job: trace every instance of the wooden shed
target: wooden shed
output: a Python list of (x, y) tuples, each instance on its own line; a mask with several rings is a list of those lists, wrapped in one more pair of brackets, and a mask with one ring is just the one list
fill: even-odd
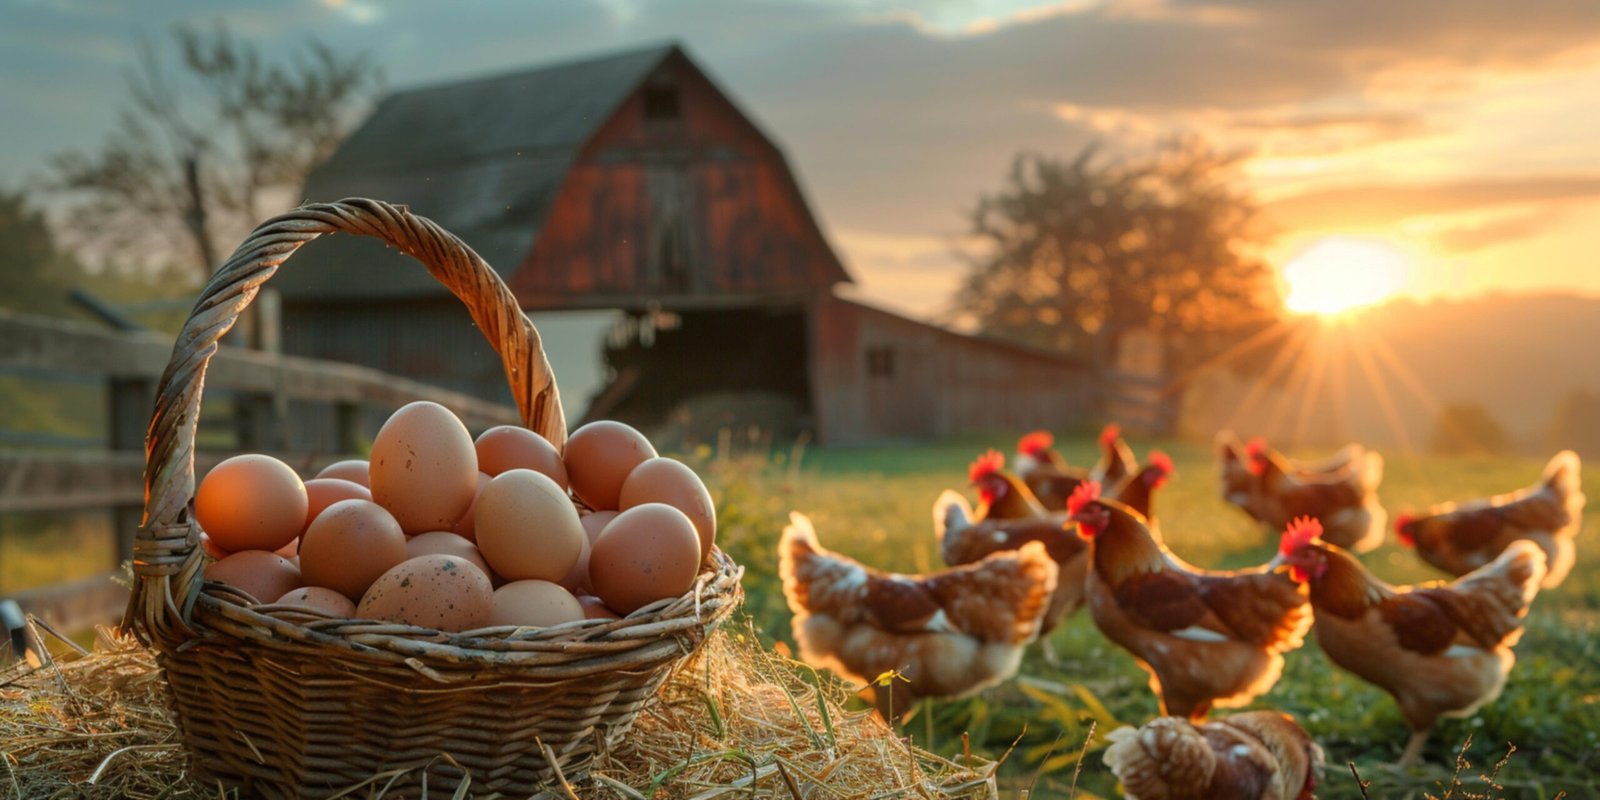
[[(309, 179), (304, 194), (310, 201), (367, 195), (407, 204), (461, 236), (496, 268), (528, 310), (616, 309), (625, 313), (604, 348), (610, 382), (590, 402), (589, 415), (680, 431), (691, 438), (717, 426), (756, 423), (787, 433), (808, 429), (831, 442), (862, 442), (1074, 422), (1088, 411), (1082, 367), (1061, 357), (954, 333), (839, 298), (835, 290), (852, 280), (816, 222), (782, 151), (678, 46), (667, 46), (392, 94)], [(493, 356), (455, 300), (404, 257), (369, 240), (333, 237), (310, 246), (274, 283), (283, 296), (283, 348), (291, 353), (356, 362), (493, 399), (509, 397)]]

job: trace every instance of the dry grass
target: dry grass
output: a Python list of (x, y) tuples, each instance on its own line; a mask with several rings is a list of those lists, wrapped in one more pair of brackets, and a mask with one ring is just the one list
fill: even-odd
[[(620, 749), (594, 766), (591, 779), (548, 796), (672, 800), (710, 800), (714, 798), (986, 798), (996, 796), (994, 764), (974, 757), (957, 764), (913, 747), (869, 713), (845, 710), (849, 688), (759, 647), (751, 633), (716, 634), (699, 655), (667, 683), (658, 702), (642, 715)], [(0, 675), (0, 798), (126, 798), (130, 799), (232, 797), (220, 787), (194, 781), (164, 699), (164, 689), (151, 651), (103, 630), (93, 654), (24, 675), (20, 666)], [(400, 771), (382, 773), (348, 790), (348, 797), (381, 798)]]

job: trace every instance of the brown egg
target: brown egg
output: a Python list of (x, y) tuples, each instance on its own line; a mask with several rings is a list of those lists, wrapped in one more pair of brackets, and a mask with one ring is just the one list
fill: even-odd
[(548, 476), (564, 489), (568, 489), (568, 475), (560, 453), (549, 441), (539, 434), (526, 428), (506, 425), (494, 427), (482, 432), (475, 443), (480, 471), (493, 477), (511, 469), (523, 468), (535, 470)]
[(398, 524), (384, 509), (373, 502), (355, 499), (337, 502), (320, 514), (303, 536), (300, 554), (302, 570), (306, 584), (334, 589), (352, 600), (358, 600), (377, 578), (407, 558), (405, 537)]
[(334, 503), (343, 500), (351, 499), (372, 500), (371, 492), (365, 485), (342, 479), (330, 478), (318, 478), (304, 482), (308, 498), (308, 508), (303, 530), (309, 526), (321, 512)]
[(408, 559), (424, 555), (437, 554), (458, 556), (472, 563), (488, 576), (490, 568), (475, 544), (452, 532), (437, 531), (420, 534), (407, 540), (405, 544)]
[(477, 498), (480, 496), (492, 477), (480, 471), (477, 478), (477, 484), (473, 502), (457, 523), (453, 526), (451, 530), (469, 541), (476, 542), (475, 523), (475, 513)]
[(308, 586), (296, 589), (287, 593), (276, 600), (276, 604), (298, 606), (323, 613), (336, 618), (355, 618), (356, 604), (339, 592), (325, 587)]
[(250, 454), (229, 458), (216, 465), (201, 481), (194, 500), (195, 519), (220, 548), (229, 552), (252, 550), (273, 551), (283, 546), (298, 535), (304, 523), (308, 502), (305, 488), (299, 476), (286, 464), (270, 456)]
[(581, 548), (579, 556), (565, 576), (557, 581), (559, 585), (575, 594), (582, 593), (590, 593), (588, 572), (592, 549), (592, 545), (589, 536), (585, 535), (580, 538)]
[(335, 479), (349, 481), (370, 489), (370, 463), (365, 460), (343, 460), (330, 465), (322, 470), (316, 475), (316, 479)]
[(622, 618), (606, 606), (603, 601), (596, 597), (589, 595), (581, 595), (576, 598), (583, 610), (585, 619), (595, 619), (614, 620)]
[(387, 571), (375, 581), (362, 598), (357, 610), (357, 617), (392, 621), (443, 631), (457, 632), (482, 627), (488, 623), (494, 608), (494, 592), (486, 575), (470, 562), (455, 556), (432, 554), (407, 560)]
[(300, 571), (286, 559), (271, 552), (255, 550), (236, 552), (223, 559), (207, 565), (204, 570), (204, 579), (220, 582), (246, 593), (259, 602), (264, 598), (274, 599), (300, 586), (302, 579)]
[(406, 405), (392, 415), (376, 435), (371, 454), (371, 488), (374, 501), (390, 512), (407, 535), (452, 528), (472, 503), (476, 492), (477, 460), (473, 442), (466, 428), (452, 412), (437, 403), (418, 401)]
[(298, 552), (300, 539), (297, 537), (279, 549), (273, 551), (278, 555), (288, 558), (292, 558), (298, 555)]
[(584, 611), (576, 598), (560, 585), (541, 580), (521, 580), (505, 584), (494, 592), (493, 609), (488, 626), (500, 626), (505, 625), (546, 627), (584, 619)]
[(208, 534), (202, 531), (199, 536), (199, 542), (200, 546), (205, 553), (214, 559), (221, 560), (232, 554), (217, 545), (215, 541), (210, 538)]
[(628, 614), (656, 600), (680, 596), (692, 587), (699, 570), (700, 556), (698, 536), (689, 518), (676, 508), (662, 503), (648, 503), (623, 512), (607, 526), (593, 547), (590, 563), (590, 582), (598, 596), (612, 609), (622, 614)]
[(576, 430), (568, 439), (564, 453), (564, 459), (572, 491), (594, 510), (617, 510), (621, 486), (633, 469), (646, 460), (657, 456), (655, 449), (642, 433), (620, 422), (602, 420), (589, 423)]
[(703, 556), (709, 556), (715, 540), (716, 522), (715, 506), (707, 489), (697, 474), (685, 464), (671, 458), (659, 457), (642, 462), (625, 480), (619, 495), (619, 509), (624, 511), (643, 504), (654, 502), (670, 505), (685, 513), (696, 528)]
[(595, 511), (583, 516), (580, 520), (587, 538), (591, 544), (598, 539), (605, 526), (620, 513), (616, 511)]
[(549, 477), (529, 469), (514, 469), (493, 478), (479, 499), (475, 513), (477, 545), (492, 569), (507, 580), (540, 579), (554, 582), (561, 580), (580, 556), (584, 534), (575, 508), (567, 494)]

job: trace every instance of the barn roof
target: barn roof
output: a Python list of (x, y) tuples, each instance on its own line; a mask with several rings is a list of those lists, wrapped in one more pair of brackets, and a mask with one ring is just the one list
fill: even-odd
[[(305, 200), (321, 202), (357, 195), (405, 203), (464, 239), (506, 278), (532, 246), (545, 214), (582, 146), (646, 77), (680, 48), (671, 44), (484, 78), (395, 92), (382, 100), (368, 119), (307, 180)], [(272, 285), (287, 297), (326, 300), (411, 297), (445, 292), (425, 271), (370, 239), (334, 235), (309, 247), (289, 263)]]

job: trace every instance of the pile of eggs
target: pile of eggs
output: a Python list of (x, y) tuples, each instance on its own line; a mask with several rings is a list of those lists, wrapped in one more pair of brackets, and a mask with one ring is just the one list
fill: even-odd
[[(217, 464), (200, 483), (193, 506), (204, 549), (216, 560), (205, 567), (205, 579), (229, 585), (260, 602), (304, 607), (336, 617), (382, 620), (453, 632), (496, 626), (551, 626), (584, 619), (615, 619), (661, 599), (679, 597), (690, 589), (714, 548), (715, 507), (702, 480), (682, 462), (659, 456), (645, 436), (625, 424), (595, 421), (571, 433), (563, 453), (537, 433), (514, 426), (495, 427), (473, 440), (463, 423), (443, 405), (416, 401), (395, 412), (378, 432), (368, 461), (341, 461), (304, 481), (287, 464), (265, 455), (239, 455)], [(572, 496), (592, 510), (580, 511)]]

